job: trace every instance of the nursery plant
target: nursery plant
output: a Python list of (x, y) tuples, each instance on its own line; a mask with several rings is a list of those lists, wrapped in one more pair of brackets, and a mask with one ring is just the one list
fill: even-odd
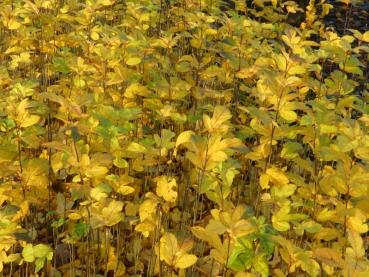
[[(263, 0), (1, 0), (0, 5), (0, 276), (161, 276), (179, 277), (214, 276), (230, 277), (277, 276), (330, 276), (369, 277), (369, 29), (366, 21), (359, 29), (352, 25), (352, 14), (360, 11), (368, 16), (365, 0), (311, 0), (307, 1)], [(326, 23), (339, 11), (343, 23), (337, 28)]]

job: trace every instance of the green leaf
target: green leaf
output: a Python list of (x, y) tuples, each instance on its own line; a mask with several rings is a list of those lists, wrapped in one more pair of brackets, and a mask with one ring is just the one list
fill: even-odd
[(253, 260), (254, 254), (254, 250), (252, 249), (248, 249), (242, 246), (243, 245), (237, 245), (233, 250), (228, 259), (228, 267), (238, 272), (246, 271), (251, 267)]
[(17, 155), (18, 154), (17, 149), (15, 144), (5, 143), (4, 143), (0, 145), (0, 163), (10, 161), (12, 161)]
[(293, 159), (299, 156), (299, 151), (303, 150), (303, 149), (300, 143), (294, 142), (288, 142), (283, 145), (283, 148), (281, 152), (281, 157), (287, 159)]
[(70, 72), (70, 68), (68, 64), (68, 62), (65, 58), (59, 57), (55, 57), (54, 56), (53, 61), (54, 70), (57, 72), (65, 73), (65, 74)]
[(35, 265), (35, 273), (39, 272), (44, 266), (45, 262), (45, 258), (38, 258), (37, 260), (36, 258)]

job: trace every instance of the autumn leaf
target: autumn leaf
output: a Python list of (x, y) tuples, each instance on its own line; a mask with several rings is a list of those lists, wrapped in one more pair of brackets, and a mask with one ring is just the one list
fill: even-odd
[(226, 132), (228, 129), (228, 125), (224, 124), (225, 123), (230, 119), (232, 118), (232, 116), (230, 112), (226, 107), (222, 106), (215, 106), (212, 118), (205, 114), (203, 117), (204, 126), (206, 131), (210, 133), (217, 132)]
[(128, 65), (133, 66), (137, 65), (141, 63), (141, 58), (137, 57), (132, 57), (130, 58), (126, 61), (127, 66)]
[(188, 268), (197, 262), (197, 257), (192, 254), (188, 254), (184, 251), (178, 245), (177, 238), (173, 234), (169, 233), (165, 233), (160, 240), (160, 260), (164, 260), (167, 264), (180, 269)]
[(175, 202), (177, 199), (177, 186), (176, 179), (171, 177), (165, 176), (159, 176), (154, 179), (154, 180), (157, 184), (156, 190), (156, 194), (161, 197), (166, 201), (171, 202)]
[(103, 218), (105, 221), (105, 225), (108, 226), (113, 226), (123, 220), (124, 216), (125, 215), (121, 212), (123, 208), (123, 202), (114, 200), (112, 200), (108, 205), (108, 206), (103, 208), (101, 214)]

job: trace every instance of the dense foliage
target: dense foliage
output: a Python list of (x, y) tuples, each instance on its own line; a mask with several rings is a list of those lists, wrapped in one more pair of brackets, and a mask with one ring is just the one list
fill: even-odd
[[(270, 0), (239, 1), (195, 0), (0, 0), (0, 271), (3, 276), (162, 276), (369, 276), (368, 246), (369, 186), (369, 86), (368, 78), (369, 32), (350, 29), (349, 11), (360, 1), (341, 1), (309, 0), (302, 10), (297, 1)], [(344, 29), (325, 28), (324, 18), (335, 5), (347, 10)], [(293, 18), (298, 14), (303, 15), (297, 25)]]

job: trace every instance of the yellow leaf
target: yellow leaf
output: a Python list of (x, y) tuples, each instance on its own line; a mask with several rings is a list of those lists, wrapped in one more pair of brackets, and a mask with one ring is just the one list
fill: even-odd
[(341, 253), (334, 249), (330, 248), (315, 248), (317, 249), (313, 249), (313, 257), (326, 264), (335, 267), (343, 267), (345, 262), (342, 258), (342, 257)]
[(366, 31), (362, 36), (362, 41), (369, 43), (369, 31)]
[(117, 191), (119, 193), (123, 195), (127, 195), (132, 193), (136, 190), (132, 187), (128, 186), (120, 186)]
[(347, 220), (347, 227), (361, 234), (369, 232), (368, 231), (368, 227), (366, 217), (367, 216), (361, 215), (358, 213), (354, 216), (350, 216)]
[(350, 243), (351, 247), (352, 248), (347, 248), (346, 251), (349, 255), (354, 257), (357, 258), (361, 258), (364, 256), (365, 252), (365, 250), (363, 246), (363, 240), (359, 233), (353, 230), (349, 230), (348, 233), (348, 242)]
[(24, 164), (22, 176), (23, 181), (23, 185), (28, 186), (34, 186), (38, 188), (38, 189), (42, 188), (46, 188), (48, 183), (48, 161), (45, 159), (35, 158), (37, 159), (33, 159), (29, 160)]
[(98, 201), (100, 201), (100, 200), (108, 197), (110, 191), (104, 186), (98, 186), (93, 188), (92, 188), (90, 192), (90, 196), (94, 199)]
[(13, 223), (14, 222), (25, 217), (29, 214), (29, 203), (26, 199), (26, 201), (24, 201), (20, 204), (19, 205), (20, 211), (19, 209), (17, 213), (12, 219)]
[(40, 116), (36, 115), (29, 115), (21, 121), (20, 127), (25, 128), (31, 126), (35, 124), (40, 120)]
[(127, 202), (125, 206), (125, 215), (130, 216), (136, 216), (138, 211), (139, 205), (135, 204), (131, 202)]
[(244, 272), (239, 272), (234, 276), (237, 277), (254, 277), (258, 275), (252, 274), (254, 273)]
[(209, 28), (205, 30), (204, 34), (209, 35), (216, 35), (217, 34), (217, 30), (210, 28)]
[(324, 228), (314, 235), (314, 239), (317, 240), (321, 240), (330, 241), (335, 239), (341, 236), (340, 232), (336, 229), (334, 228)]
[(285, 56), (281, 54), (277, 55), (275, 55), (274, 60), (277, 66), (280, 71), (285, 72), (287, 69), (287, 60)]
[(281, 199), (286, 198), (290, 196), (295, 192), (296, 188), (296, 186), (292, 184), (287, 184), (283, 186), (274, 186), (272, 189), (271, 193), (274, 199)]
[(95, 41), (99, 39), (99, 33), (97, 32), (92, 32), (91, 34), (91, 38)]
[(20, 28), (22, 25), (17, 21), (13, 18), (11, 18), (7, 23), (7, 28), (11, 30), (15, 30)]
[(128, 65), (133, 66), (137, 65), (141, 63), (141, 58), (137, 57), (132, 57), (130, 58), (126, 61), (127, 66)]
[(165, 176), (159, 176), (154, 179), (157, 183), (156, 194), (161, 197), (165, 200), (169, 202), (175, 202), (177, 199), (177, 194), (176, 187), (177, 189), (176, 179), (174, 178), (169, 177)]
[(216, 233), (217, 235), (221, 235), (227, 231), (227, 229), (219, 220), (211, 219), (206, 227), (206, 231), (208, 231)]
[(150, 91), (149, 90), (148, 88), (138, 83), (132, 83), (125, 91), (124, 96), (128, 98), (133, 98), (137, 95), (144, 97), (148, 95)]
[(269, 183), (269, 179), (270, 181), (269, 175), (267, 174), (262, 173), (260, 176), (259, 182), (260, 186), (262, 189), (266, 189), (270, 188)]
[(150, 234), (150, 233), (154, 231), (156, 227), (153, 223), (149, 222), (144, 222), (137, 224), (134, 231), (141, 232), (144, 237), (148, 237)]
[(139, 214), (141, 222), (148, 218), (150, 218), (152, 214), (156, 213), (156, 210), (157, 202), (152, 199), (147, 199), (140, 205), (139, 210)]
[(108, 171), (108, 169), (106, 167), (102, 166), (95, 165), (95, 166), (88, 168), (85, 172), (86, 176), (90, 178), (95, 177), (100, 177), (105, 175)]
[(112, 0), (102, 0), (98, 1), (98, 5), (99, 4), (103, 6), (107, 6), (114, 5), (112, 4), (116, 1)]
[(160, 260), (164, 260), (167, 264), (176, 268), (182, 269), (187, 268), (193, 265), (197, 260), (197, 256), (190, 254), (186, 254), (186, 249), (190, 248), (185, 244), (183, 245), (184, 247), (179, 248), (178, 244), (177, 239), (173, 234), (169, 233), (165, 233), (160, 240)]
[(282, 232), (290, 229), (290, 225), (288, 222), (288, 221), (290, 218), (289, 211), (290, 213), (290, 208), (289, 204), (286, 204), (283, 206), (276, 212), (272, 215), (272, 224), (275, 229)]
[(72, 213), (68, 215), (68, 218), (72, 220), (78, 220), (82, 218), (80, 214), (76, 213)]
[(280, 116), (287, 121), (295, 121), (297, 119), (297, 115), (294, 111), (286, 109), (287, 108), (283, 108), (278, 112), (280, 112)]
[(288, 72), (290, 75), (303, 74), (306, 72), (306, 68), (304, 66), (298, 65), (294, 65), (289, 68)]
[(249, 67), (242, 69), (238, 72), (237, 71), (236, 77), (241, 79), (245, 79), (252, 78), (257, 72), (257, 68), (254, 66), (250, 66), (252, 67)]
[(207, 242), (213, 247), (218, 250), (221, 251), (223, 250), (223, 246), (221, 241), (218, 235), (212, 231), (211, 231), (199, 226), (195, 226), (191, 228), (191, 232), (199, 239)]
[(107, 226), (112, 226), (118, 223), (123, 220), (124, 214), (121, 212), (123, 207), (123, 202), (114, 200), (112, 200), (108, 205), (108, 206), (102, 209), (102, 215), (104, 219), (106, 227)]
[(134, 188), (128, 185), (129, 184), (133, 183), (135, 179), (127, 174), (123, 175), (121, 175), (118, 182), (117, 183), (116, 191), (121, 194), (123, 195), (127, 195), (132, 193), (136, 190)]
[(214, 109), (213, 115), (211, 120), (209, 116), (205, 114), (203, 117), (204, 126), (207, 131), (211, 133), (214, 132), (225, 132), (228, 130), (228, 126), (224, 124), (227, 121), (232, 118), (232, 115), (228, 109), (224, 106), (216, 106)]
[(174, 258), (178, 250), (178, 243), (176, 237), (172, 234), (170, 233), (166, 233), (161, 237), (160, 242), (160, 260), (163, 260), (168, 264), (173, 266)]
[(279, 231), (286, 231), (290, 229), (290, 226), (288, 222), (284, 221), (273, 221), (272, 224), (275, 229)]
[(46, 0), (41, 1), (41, 4), (42, 2), (41, 7), (47, 9), (52, 9), (54, 8), (53, 4), (51, 0)]
[(197, 259), (197, 258), (195, 255), (191, 254), (184, 254), (177, 257), (174, 263), (174, 266), (177, 268), (184, 269), (189, 267), (196, 263)]
[(322, 134), (326, 134), (333, 133), (337, 132), (337, 127), (333, 125), (321, 124), (320, 125), (320, 133)]
[(274, 167), (267, 169), (266, 173), (269, 175), (271, 181), (276, 185), (277, 185), (281, 186), (286, 185), (289, 183), (289, 179), (281, 169)]
[(328, 210), (328, 208), (324, 208), (318, 215), (317, 217), (318, 221), (323, 222), (331, 220), (335, 218), (336, 216), (336, 211), (332, 210)]
[(126, 150), (131, 152), (138, 153), (144, 153), (146, 152), (146, 148), (142, 145), (139, 145), (141, 144), (135, 142), (131, 142), (127, 147), (127, 149)]
[(256, 228), (248, 221), (244, 219), (239, 220), (239, 221), (232, 225), (232, 235), (237, 238), (238, 237), (242, 237), (250, 234), (256, 231)]
[(180, 134), (177, 138), (176, 144), (176, 148), (180, 145), (191, 141), (191, 139), (194, 134), (194, 132), (190, 130), (189, 131), (185, 131)]

